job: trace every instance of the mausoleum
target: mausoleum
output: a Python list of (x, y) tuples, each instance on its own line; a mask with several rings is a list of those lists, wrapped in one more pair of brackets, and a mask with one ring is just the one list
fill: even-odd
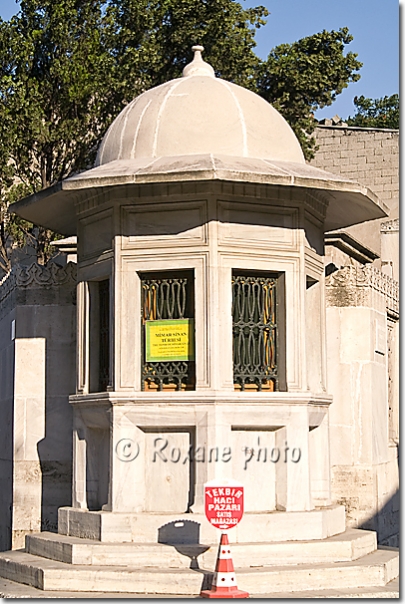
[[(328, 382), (328, 363), (333, 362), (326, 338), (326, 298), (333, 294), (325, 286), (324, 233), (387, 217), (390, 211), (369, 188), (306, 163), (294, 132), (272, 106), (254, 93), (219, 78), (201, 56), (202, 47), (195, 46), (193, 61), (183, 69), (183, 76), (145, 92), (126, 106), (105, 134), (94, 167), (14, 205), (16, 214), (68, 237), (77, 235), (77, 284), (75, 389), (65, 402), (74, 415), (64, 428), (73, 438), (72, 503), (59, 508), (57, 533), (27, 534), (26, 551), (0, 554), (0, 575), (47, 589), (65, 589), (66, 579), (77, 590), (141, 592), (171, 593), (166, 570), (171, 565), (185, 573), (175, 579), (186, 594), (200, 593), (202, 575), (188, 568), (190, 559), (212, 565), (217, 535), (203, 515), (203, 484), (213, 479), (236, 479), (245, 485), (245, 517), (229, 536), (235, 547), (236, 563), (245, 569), (239, 584), (255, 593), (266, 593), (265, 575), (252, 572), (252, 566), (261, 566), (270, 573), (276, 564), (329, 564), (325, 586), (341, 562), (352, 565), (363, 556), (368, 556), (369, 584), (384, 584), (396, 575), (397, 553), (377, 551), (375, 532), (346, 529), (345, 508), (335, 502), (332, 494), (330, 412), (335, 395)], [(375, 327), (377, 340), (360, 343), (372, 353), (368, 380), (379, 384), (370, 397), (386, 398), (384, 342), (387, 330), (384, 300), (380, 295), (374, 309), (361, 317)], [(388, 435), (373, 425), (374, 455), (387, 455)], [(163, 571), (156, 580), (145, 575), (151, 550), (156, 551)], [(388, 413), (376, 399), (374, 421), (387, 422)], [(42, 579), (29, 578), (25, 565), (41, 568)], [(59, 562), (62, 580), (45, 563), (49, 558)], [(344, 329), (342, 312), (334, 323), (338, 332)], [(253, 551), (253, 543), (259, 547), (260, 563)], [(278, 590), (289, 583), (284, 577)], [(18, 342), (18, 319), (14, 326)]]

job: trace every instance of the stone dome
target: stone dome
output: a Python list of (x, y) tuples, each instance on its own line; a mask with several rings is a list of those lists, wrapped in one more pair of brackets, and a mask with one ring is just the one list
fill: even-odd
[(252, 92), (237, 85), (215, 77), (213, 68), (201, 59), (202, 46), (194, 46), (194, 60), (184, 68), (182, 77), (148, 90), (129, 103), (113, 122), (106, 134), (99, 149), (95, 165), (100, 166), (116, 160), (180, 156), (211, 153), (237, 157), (258, 158), (297, 163), (306, 163), (298, 140), (284, 118), (266, 101)]

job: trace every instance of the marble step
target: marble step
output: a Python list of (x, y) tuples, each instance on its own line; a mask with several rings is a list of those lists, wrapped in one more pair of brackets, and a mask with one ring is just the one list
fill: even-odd
[[(43, 558), (21, 551), (0, 552), (0, 576), (9, 580), (29, 585), (44, 590), (65, 591), (146, 593), (159, 594), (198, 595), (201, 589), (209, 587), (213, 572), (203, 570), (167, 569), (147, 568), (135, 569), (128, 566), (117, 566), (113, 567), (72, 565)], [(338, 588), (371, 587), (383, 586), (399, 575), (399, 555), (397, 550), (385, 548), (375, 551), (355, 561), (326, 564), (307, 564), (237, 569), (237, 582), (239, 588), (255, 594), (317, 590)]]
[[(125, 542), (154, 543), (158, 541), (168, 543), (216, 543), (218, 530), (207, 521), (204, 513), (187, 513), (183, 514), (163, 513), (132, 513), (84, 510), (76, 508), (63, 507), (58, 509), (58, 530), (60, 534), (106, 542)], [(278, 511), (258, 513), (246, 512), (243, 517), (243, 521), (230, 531), (230, 542), (235, 543), (295, 541), (306, 541), (312, 539), (322, 539), (345, 532), (345, 507), (340, 505), (333, 505), (328, 507), (320, 508), (305, 512), (290, 512)]]
[[(198, 566), (206, 568), (214, 568), (217, 554), (218, 544), (206, 545), (200, 544), (168, 545), (162, 544), (108, 543), (44, 532), (26, 536), (26, 552), (38, 556), (74, 565), (91, 565), (110, 566), (129, 565), (134, 568), (150, 567), (167, 568), (194, 568)], [(377, 546), (375, 532), (349, 528), (344, 533), (322, 540), (258, 543), (232, 544), (232, 553), (235, 566), (240, 567), (305, 563), (323, 563), (355, 560), (375, 550)]]
[[(391, 581), (384, 586), (345, 588), (340, 587), (335, 589), (317, 590), (308, 590), (300, 592), (284, 592), (260, 594), (250, 593), (250, 599), (292, 599), (332, 599), (366, 598), (370, 599), (379, 598), (390, 599), (399, 598), (399, 577)], [(130, 592), (107, 592), (46, 591), (40, 590), (34, 587), (17, 583), (0, 578), (0, 598), (16, 598), (49, 599), (76, 598), (81, 600), (86, 599), (142, 599), (157, 599), (157, 594), (142, 594)], [(193, 596), (173, 594), (164, 594), (164, 599), (199, 599), (198, 595)]]

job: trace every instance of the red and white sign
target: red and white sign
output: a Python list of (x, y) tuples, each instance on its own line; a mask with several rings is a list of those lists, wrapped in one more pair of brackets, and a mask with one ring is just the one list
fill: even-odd
[(208, 520), (213, 526), (219, 529), (226, 530), (232, 528), (238, 524), (242, 518), (244, 510), (244, 488), (242, 484), (232, 480), (215, 480), (209, 482), (204, 485), (205, 501), (205, 513)]

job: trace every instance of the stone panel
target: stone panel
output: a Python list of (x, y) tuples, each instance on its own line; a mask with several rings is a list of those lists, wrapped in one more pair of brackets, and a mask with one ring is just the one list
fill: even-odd
[(276, 447), (275, 431), (241, 430), (232, 430), (232, 478), (241, 482), (245, 488), (245, 511), (252, 512), (272, 511), (276, 509), (276, 464), (284, 464), (284, 451)]
[(297, 244), (296, 231), (298, 215), (296, 209), (286, 209), (270, 206), (232, 202), (218, 201), (218, 215), (220, 223), (219, 236), (219, 241), (224, 244), (229, 244), (235, 241), (239, 243), (243, 242), (249, 245), (256, 245), (275, 248), (284, 247), (296, 249)]
[(80, 235), (78, 239), (79, 247), (79, 253), (80, 257), (85, 257), (111, 249), (112, 245), (113, 229), (113, 215), (112, 210), (106, 210), (96, 214), (90, 218), (83, 218), (80, 223), (79, 230)]
[(123, 248), (143, 247), (146, 243), (155, 247), (167, 246), (167, 240), (174, 237), (178, 245), (187, 245), (198, 243), (206, 243), (207, 235), (206, 231), (207, 213), (206, 202), (193, 202), (186, 203), (171, 203), (170, 206), (153, 203), (145, 205), (127, 206), (122, 206), (122, 227), (123, 233), (126, 237), (123, 242)]
[(192, 444), (191, 433), (187, 431), (166, 430), (162, 429), (155, 432), (145, 432), (144, 449), (145, 461), (145, 512), (173, 512), (181, 513), (187, 511), (192, 501), (194, 486), (190, 479), (193, 477), (190, 457), (188, 453)]

